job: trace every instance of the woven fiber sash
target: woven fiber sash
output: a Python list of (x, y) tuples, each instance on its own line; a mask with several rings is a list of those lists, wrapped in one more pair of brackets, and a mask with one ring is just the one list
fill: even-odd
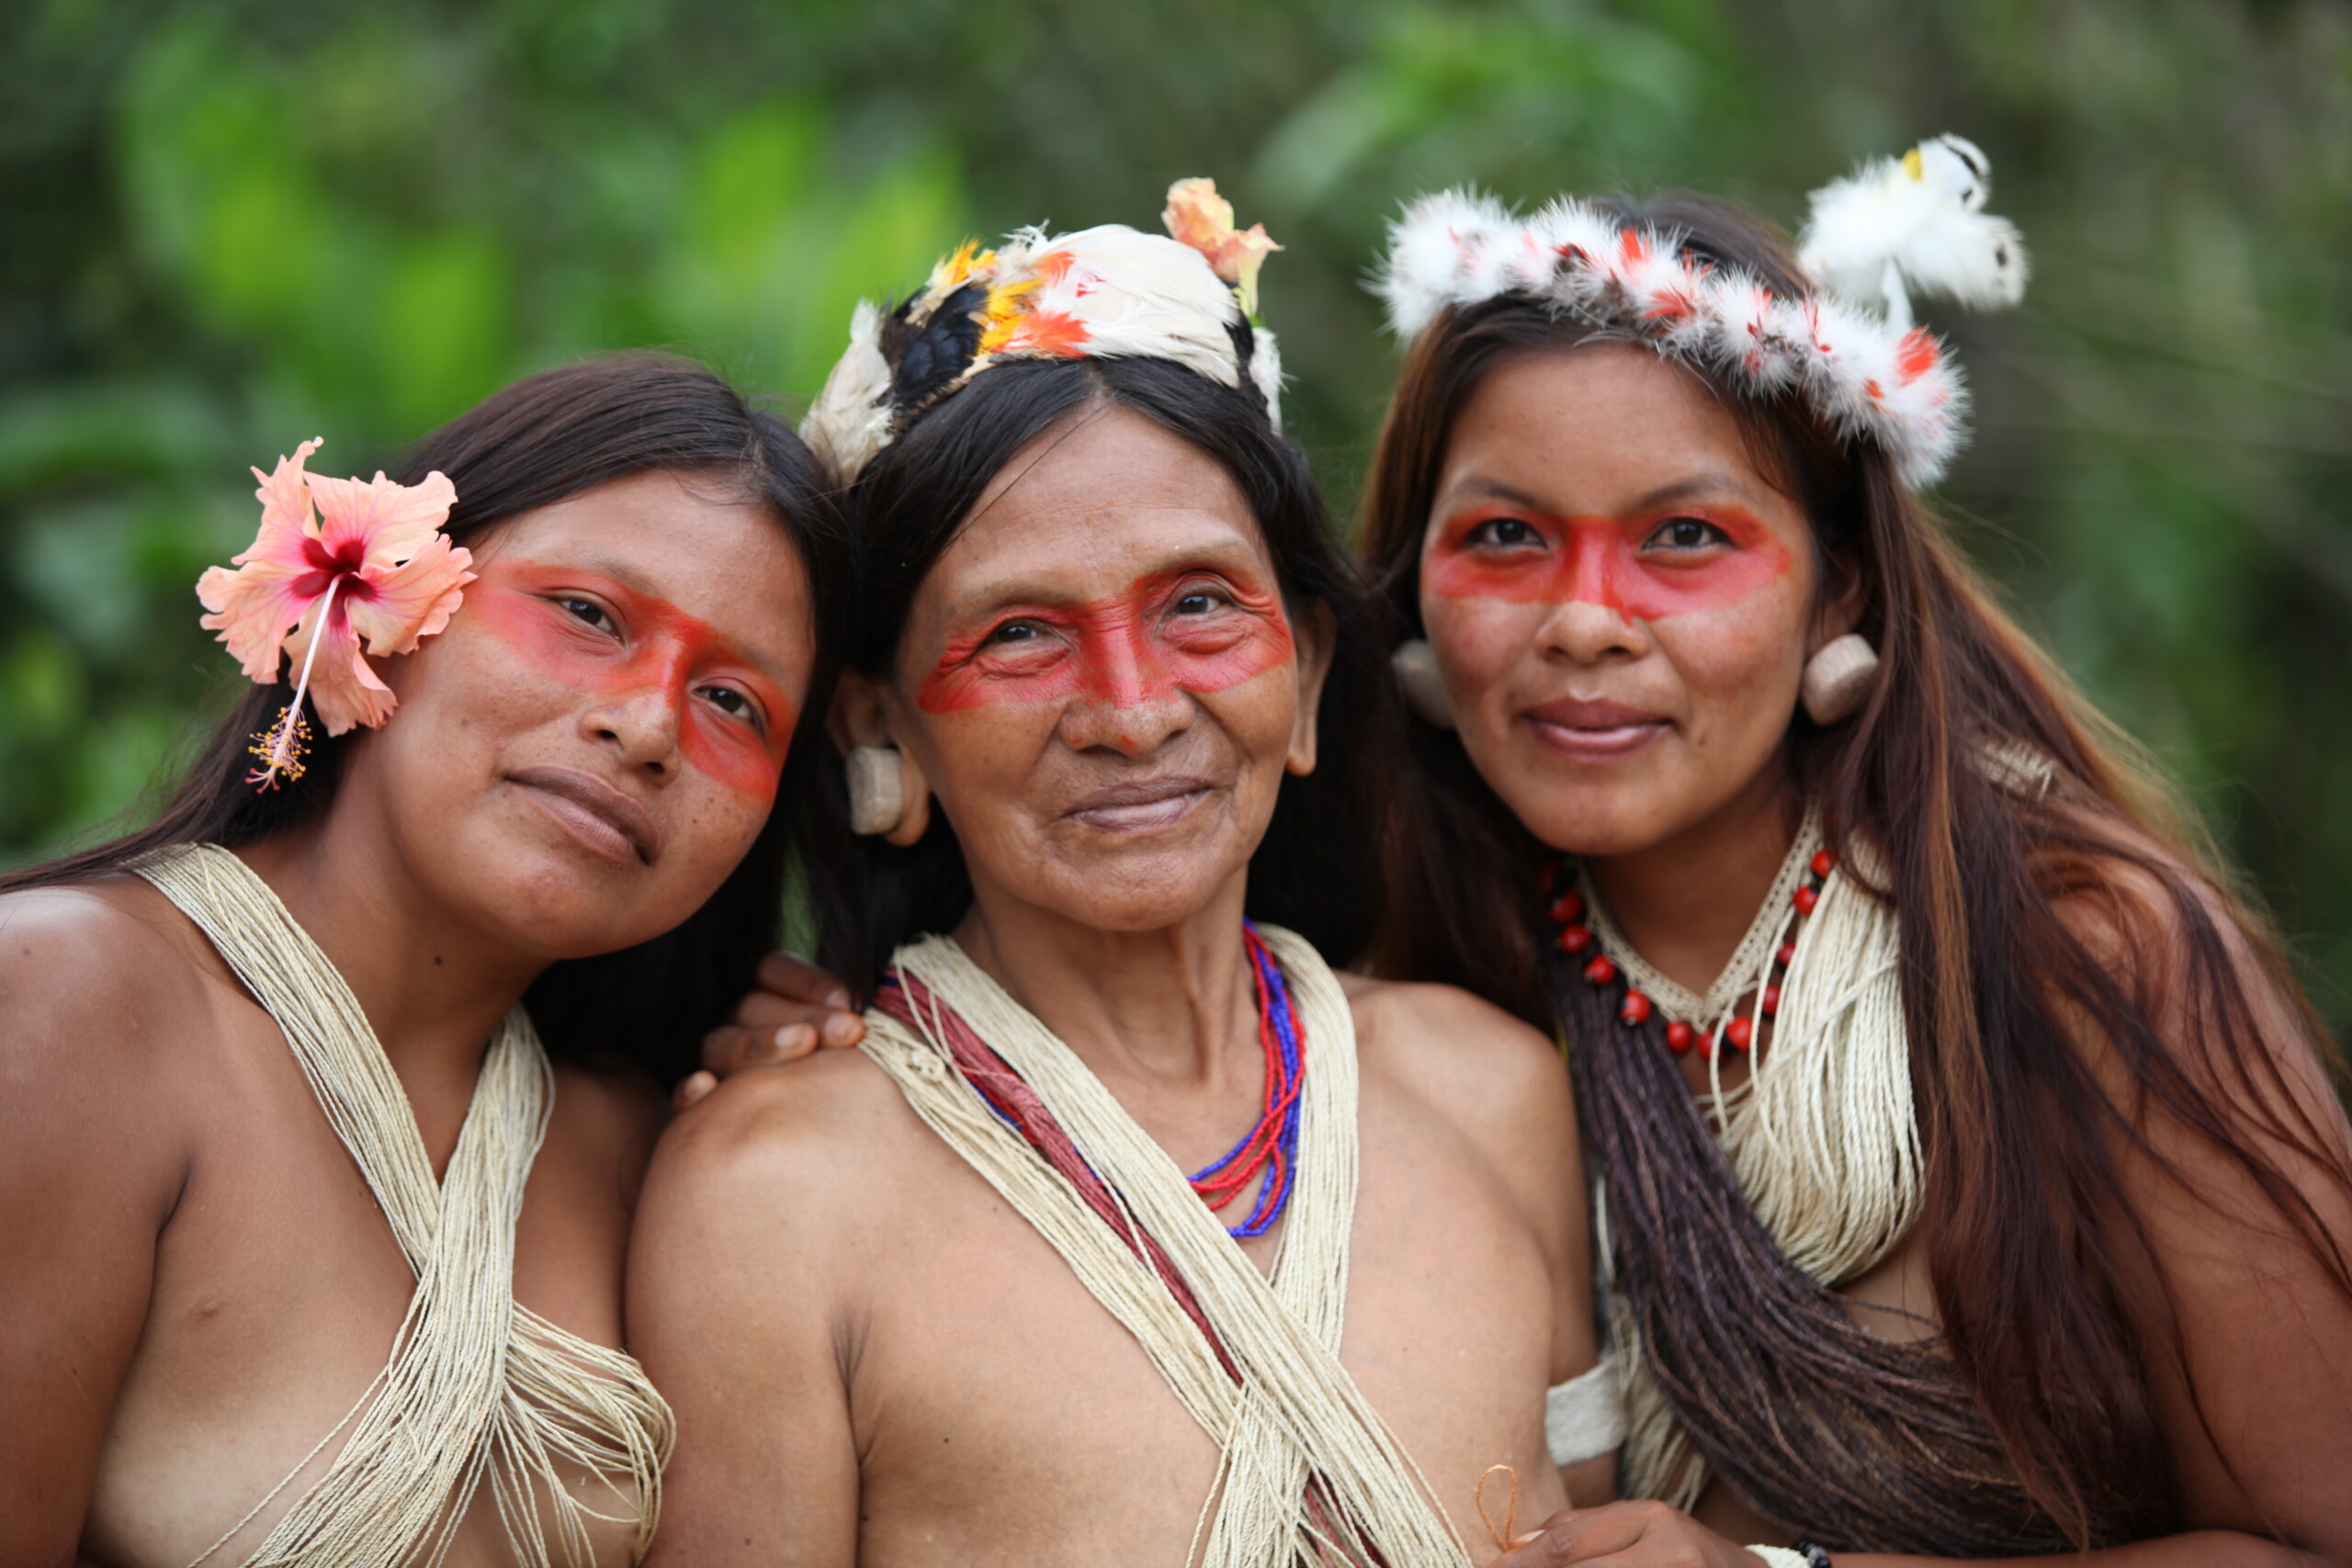
[(1889, 1255), (1917, 1217), (1918, 1161), (1894, 914), (1840, 870), (1829, 878), (1790, 963), (1770, 1043), (1739, 1096), (1694, 1098), (1657, 1029), (1623, 1027), (1590, 1003), (1591, 988), (1563, 969), (1555, 977), (1588, 1145), (1601, 1170), (1606, 1246), (1621, 1301), (1620, 1344), (1629, 1349), (1627, 1489), (1690, 1508), (1714, 1472), (1755, 1512), (1827, 1548), (1971, 1559), (2072, 1551), (2063, 1529), (2028, 1494), (1973, 1393), (1933, 1345), (1883, 1339), (1860, 1327), (1834, 1289)]
[[(933, 937), (901, 949), (894, 959), (898, 998), (868, 1011), (865, 1051), (896, 1080), (912, 1109), (1057, 1250), (1088, 1290), (1134, 1336), (1181, 1403), (1221, 1449), (1220, 1469), (1196, 1529), (1189, 1561), (1207, 1568), (1300, 1568), (1343, 1563), (1409, 1568), (1467, 1568), (1467, 1552), (1413, 1465), (1339, 1361), (1357, 1167), (1357, 1075), (1351, 1012), (1334, 976), (1307, 944), (1285, 931), (1261, 929), (1290, 985), (1304, 1038), (1301, 1134), (1294, 1188), (1270, 1280), (1256, 1269), (1171, 1160), (1065, 1045), (947, 939)], [(1035, 1145), (995, 1107), (1043, 1137)]]
[[(485, 1477), (519, 1562), (549, 1563), (548, 1517), (569, 1562), (590, 1562), (589, 1519), (635, 1523), (634, 1560), (649, 1547), (658, 1509), (660, 1470), (673, 1445), (672, 1414), (631, 1357), (582, 1340), (514, 1302), (514, 1235), (528, 1172), (546, 1129), (553, 1088), (548, 1060), (524, 1011), (510, 1010), (490, 1044), (446, 1179), (437, 1183), (405, 1093), (348, 985), (266, 884), (232, 852), (207, 844), (165, 852), (136, 868), (203, 931), (251, 994), (279, 1025), (328, 1118), (373, 1192), (418, 1280), (386, 1366), (340, 1425), (199, 1559), (202, 1564), (246, 1528), (348, 1426), (351, 1434), (322, 1476), (297, 1498), (245, 1562), (249, 1568), (399, 1568), (439, 1562)], [(616, 1514), (590, 1508), (561, 1480), (565, 1472), (597, 1475)]]

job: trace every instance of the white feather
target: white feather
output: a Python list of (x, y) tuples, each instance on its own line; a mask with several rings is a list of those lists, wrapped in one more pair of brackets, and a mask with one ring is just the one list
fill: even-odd
[(1263, 329), (1254, 329), (1252, 355), (1250, 369), (1252, 383), (1262, 398), (1272, 423), (1278, 434), (1283, 429), (1280, 404), (1283, 378), (1279, 348), (1275, 334)]
[(1086, 354), (1098, 357), (1153, 357), (1170, 359), (1228, 388), (1240, 385), (1239, 367), (1229, 327), (1241, 320), (1238, 300), (1198, 250), (1164, 236), (1148, 234), (1123, 225), (1106, 225), (1056, 238), (1024, 258), (1032, 268), (1046, 254), (1067, 254), (1070, 264), (1030, 298), (1035, 312), (1065, 312), (1086, 327)]
[(1483, 277), (1498, 270), (1487, 258), (1490, 239), (1517, 228), (1508, 211), (1496, 199), (1469, 191), (1451, 190), (1420, 198), (1392, 226), (1389, 258), (1374, 288), (1386, 302), (1391, 327), (1403, 336), (1415, 335), (1447, 307), (1487, 296), (1473, 292), (1469, 278), (1474, 270)]
[(882, 312), (871, 301), (861, 301), (854, 313), (849, 347), (831, 370), (820, 392), (801, 423), (798, 433), (838, 487), (846, 487), (889, 439), (891, 375), (879, 346)]
[(2010, 306), (2021, 299), (2029, 268), (2018, 231), (2007, 220), (1982, 212), (1989, 189), (1987, 162), (1974, 145), (1954, 135), (1922, 142), (1905, 159), (1871, 160), (1850, 175), (1815, 190), (1800, 246), (1800, 264), (1818, 288), (1855, 303), (1884, 307), (1895, 324), (1908, 326), (1908, 289), (1928, 297), (1950, 297), (1974, 309)]

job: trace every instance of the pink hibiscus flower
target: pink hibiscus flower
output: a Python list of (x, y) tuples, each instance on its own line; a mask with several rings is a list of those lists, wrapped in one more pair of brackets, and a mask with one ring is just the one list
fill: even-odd
[(308, 734), (300, 711), (306, 692), (330, 735), (341, 735), (358, 724), (380, 728), (397, 703), (366, 659), (408, 652), (446, 626), (471, 581), (470, 555), (438, 532), (457, 497), (449, 479), (436, 471), (414, 488), (391, 482), (379, 471), (372, 482), (307, 475), (303, 465), (322, 443), (312, 438), (267, 475), (254, 468), (263, 514), (254, 545), (232, 559), (236, 570), (209, 568), (198, 583), (204, 627), (215, 630), (252, 680), (265, 685), (278, 680), (281, 655), (290, 655), (300, 669), (294, 700), (252, 750), (264, 764), (250, 780), (265, 788), (301, 776), (300, 753)]

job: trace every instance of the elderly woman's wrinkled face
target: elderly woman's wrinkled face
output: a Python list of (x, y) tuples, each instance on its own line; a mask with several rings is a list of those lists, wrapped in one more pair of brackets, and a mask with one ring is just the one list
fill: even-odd
[(1762, 784), (1792, 719), (1805, 658), (1852, 623), (1850, 604), (1815, 602), (1815, 548), (1803, 508), (1758, 468), (1736, 420), (1696, 377), (1644, 346), (1606, 343), (1525, 354), (1488, 373), (1455, 420), (1422, 545), (1419, 606), (1463, 744), (1483, 777), (1536, 837), (1556, 848), (1591, 856), (1636, 853), (1690, 832)]
[(1292, 619), (1251, 509), (1225, 468), (1203, 452), (1137, 413), (1118, 407), (1083, 414), (1025, 446), (986, 490), (972, 520), (932, 568), (912, 602), (888, 691), (879, 694), (892, 738), (909, 755), (956, 830), (982, 908), (1005, 898), (1101, 930), (1141, 931), (1173, 926), (1240, 881), (1272, 817), (1283, 773), (1311, 769), (1322, 637)]

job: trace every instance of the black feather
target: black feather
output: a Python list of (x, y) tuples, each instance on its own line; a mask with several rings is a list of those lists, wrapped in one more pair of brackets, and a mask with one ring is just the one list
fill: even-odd
[(984, 327), (978, 314), (984, 308), (988, 291), (976, 282), (960, 287), (942, 301), (921, 326), (910, 320), (911, 304), (899, 308), (885, 324), (879, 345), (887, 364), (892, 367), (892, 402), (901, 412), (920, 407), (932, 396), (963, 373), (976, 355)]

